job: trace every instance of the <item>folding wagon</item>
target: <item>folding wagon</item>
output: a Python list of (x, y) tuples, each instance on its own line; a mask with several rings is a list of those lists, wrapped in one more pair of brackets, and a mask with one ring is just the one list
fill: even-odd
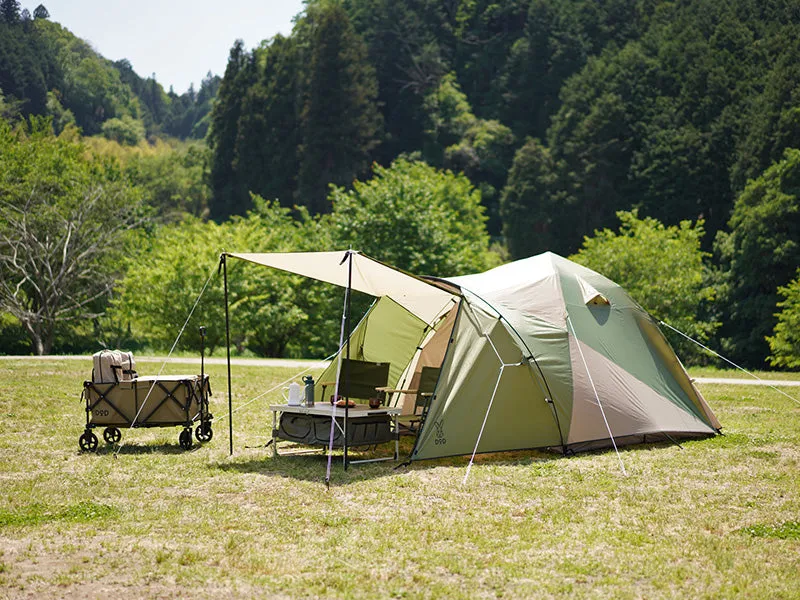
[(85, 381), (82, 396), (85, 401), (86, 426), (78, 441), (82, 451), (96, 451), (99, 440), (92, 430), (96, 427), (104, 427), (103, 438), (109, 445), (121, 441), (120, 427), (160, 427), (183, 426), (178, 442), (185, 451), (192, 448), (192, 427), (198, 442), (211, 441), (213, 434), (208, 398), (211, 394), (209, 375), (173, 375), (169, 376), (144, 376), (125, 381), (107, 382)]

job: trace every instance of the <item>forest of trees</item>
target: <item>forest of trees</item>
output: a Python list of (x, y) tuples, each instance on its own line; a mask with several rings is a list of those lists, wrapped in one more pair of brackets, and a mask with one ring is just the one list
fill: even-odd
[[(605, 0), (308, 0), (290, 35), (272, 37), (251, 50), (234, 42), (223, 77), (208, 75), (198, 90), (176, 95), (151, 78), (139, 78), (128, 61), (109, 62), (52, 20), (44, 5), (27, 12), (14, 0), (0, 0), (0, 116), (7, 123), (5, 151), (15, 144), (43, 145), (40, 122), (33, 128), (29, 115), (49, 118), (53, 135), (67, 136), (86, 147), (91, 164), (112, 162), (122, 181), (142, 196), (147, 223), (134, 228), (138, 258), (118, 265), (107, 294), (95, 302), (94, 320), (54, 325), (54, 350), (72, 348), (58, 339), (81, 339), (86, 348), (98, 343), (162, 344), (146, 314), (171, 312), (133, 299), (143, 260), (180, 231), (194, 231), (176, 251), (191, 256), (213, 256), (230, 239), (257, 249), (326, 249), (350, 245), (397, 266), (422, 274), (449, 276), (550, 250), (583, 262), (623, 283), (647, 309), (748, 366), (800, 367), (800, 339), (793, 326), (800, 318), (800, 4), (793, 0)], [(256, 305), (242, 296), (240, 314), (251, 330), (237, 344), (256, 353), (301, 355), (323, 350), (325, 290), (300, 291), (291, 277), (280, 284), (290, 291), (269, 301), (283, 308), (270, 331), (258, 324)], [(3, 346), (25, 322), (3, 305), (0, 352), (34, 350), (23, 345)], [(439, 232), (430, 225), (441, 211), (457, 215)], [(0, 175), (0, 194), (20, 187), (20, 182)], [(413, 231), (401, 244), (392, 241), (392, 227)], [(676, 296), (666, 303), (650, 290), (668, 289)], [(174, 257), (159, 268), (174, 271), (182, 259)]]

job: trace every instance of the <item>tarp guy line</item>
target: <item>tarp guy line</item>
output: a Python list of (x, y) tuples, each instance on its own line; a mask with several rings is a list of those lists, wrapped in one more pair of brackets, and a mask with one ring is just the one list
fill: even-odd
[[(156, 377), (161, 375), (167, 363), (178, 343), (195, 310), (206, 290), (208, 285), (212, 278), (217, 267), (215, 265), (212, 269), (211, 273), (202, 288), (197, 298), (175, 340)], [(156, 380), (150, 383), (150, 388), (141, 406), (137, 412), (129, 428), (129, 432), (134, 426), (136, 421), (139, 417), (156, 384)], [(124, 443), (121, 441), (118, 445), (116, 450), (114, 456), (118, 455)], [(201, 382), (201, 393), (202, 395), (203, 383)]]

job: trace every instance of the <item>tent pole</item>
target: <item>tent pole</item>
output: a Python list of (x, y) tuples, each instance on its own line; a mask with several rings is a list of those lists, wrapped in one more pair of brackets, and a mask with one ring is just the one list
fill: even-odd
[(231, 371), (230, 332), (229, 306), (228, 291), (227, 265), (226, 254), (222, 253), (221, 260), (223, 269), (224, 291), (226, 334), (227, 366), (228, 389), (229, 421), (229, 455), (233, 455), (233, 439), (232, 394)]

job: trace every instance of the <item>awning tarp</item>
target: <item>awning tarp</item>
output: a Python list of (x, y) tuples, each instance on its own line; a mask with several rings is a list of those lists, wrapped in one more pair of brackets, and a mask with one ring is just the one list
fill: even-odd
[[(393, 268), (357, 252), (352, 252), (353, 259), (352, 280), (352, 289), (377, 297), (388, 296), (398, 304), (427, 323), (432, 323), (454, 299), (453, 295), (418, 278)], [(332, 251), (328, 252), (256, 253), (231, 253), (227, 255), (239, 259), (293, 273), (343, 287), (348, 286), (348, 263), (346, 259), (348, 251)]]

